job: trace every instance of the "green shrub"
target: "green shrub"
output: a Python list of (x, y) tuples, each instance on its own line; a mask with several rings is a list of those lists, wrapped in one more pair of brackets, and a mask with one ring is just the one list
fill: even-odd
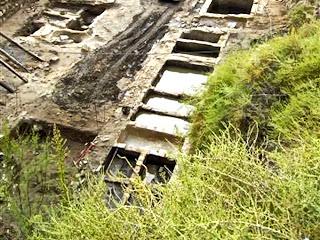
[(213, 132), (217, 133), (222, 129), (224, 125), (230, 123), (236, 127), (241, 129), (244, 135), (247, 133), (248, 129), (257, 124), (259, 125), (259, 138), (262, 142), (269, 136), (278, 137), (273, 132), (273, 126), (276, 125), (272, 121), (273, 106), (285, 105), (294, 100), (295, 96), (301, 92), (305, 92), (310, 91), (310, 94), (318, 94), (313, 90), (315, 86), (319, 86), (320, 66), (320, 23), (316, 22), (311, 24), (306, 25), (297, 31), (283, 37), (277, 37), (263, 44), (246, 51), (241, 51), (230, 56), (218, 66), (214, 72), (209, 78), (207, 89), (204, 94), (193, 102), (197, 102), (197, 110), (193, 117), (193, 128), (191, 132), (191, 138), (194, 145), (199, 147), (208, 141), (206, 138)]
[(4, 225), (4, 229), (0, 229), (0, 238), (8, 239), (23, 238), (33, 229), (29, 223), (29, 219), (36, 215), (46, 213), (48, 207), (59, 203), (62, 195), (59, 186), (59, 179), (58, 175), (61, 170), (61, 165), (59, 169), (57, 163), (63, 155), (63, 162), (66, 155), (66, 150), (63, 146), (63, 142), (57, 132), (54, 143), (50, 138), (42, 139), (35, 133), (26, 136), (12, 137), (9, 129), (5, 127), (2, 131), (4, 136), (0, 141), (0, 151), (4, 153), (4, 160), (0, 164), (0, 215), (1, 213), (0, 225)]
[(62, 206), (60, 211), (55, 210), (51, 215), (50, 222), (43, 222), (37, 218), (36, 230), (30, 239), (58, 239), (62, 240), (81, 239), (99, 240), (104, 239), (302, 239), (307, 237), (311, 239), (319, 239), (320, 229), (320, 190), (318, 186), (319, 182), (320, 163), (319, 138), (306, 143), (302, 141), (300, 147), (274, 152), (268, 156), (263, 162), (260, 157), (261, 150), (247, 144), (239, 135), (231, 137), (227, 130), (219, 136), (210, 136), (210, 143), (200, 152), (192, 156), (183, 156), (179, 158), (180, 170), (177, 180), (166, 186), (157, 188), (158, 194), (161, 194), (161, 202), (155, 200), (151, 193), (151, 189), (136, 182), (136, 188), (142, 197), (139, 206), (120, 206), (115, 210), (108, 210), (102, 200), (105, 190), (105, 186), (102, 180), (89, 184), (89, 188), (81, 193), (78, 198), (67, 206)]
[(313, 18), (313, 14), (314, 10), (313, 6), (308, 4), (302, 3), (298, 3), (297, 5), (292, 8), (289, 12), (288, 17), (289, 15), (289, 26), (292, 28), (298, 28), (302, 26), (306, 23), (309, 23)]

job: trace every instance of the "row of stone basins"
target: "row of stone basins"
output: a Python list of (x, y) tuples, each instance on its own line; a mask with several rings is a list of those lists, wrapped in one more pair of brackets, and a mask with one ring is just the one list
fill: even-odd
[(121, 133), (116, 143), (109, 153), (105, 163), (106, 175), (105, 179), (108, 187), (107, 196), (107, 202), (110, 207), (115, 206), (115, 202), (128, 203), (133, 202), (131, 181), (138, 176), (147, 184), (163, 184), (168, 183), (176, 170), (176, 161), (170, 158), (172, 154), (184, 148), (186, 142), (186, 138), (190, 125), (189, 118), (193, 111), (194, 107), (184, 102), (185, 97), (191, 97), (202, 90), (208, 78), (207, 73), (213, 70), (213, 65), (217, 60), (222, 47), (226, 41), (228, 34), (219, 32), (220, 33), (209, 32), (199, 29), (192, 29), (182, 33), (180, 38), (176, 42), (171, 55), (165, 63), (155, 79), (153, 80), (152, 85), (145, 94), (141, 103), (134, 113), (131, 115), (130, 122)]
[[(108, 207), (113, 208), (120, 204), (135, 204), (133, 180), (140, 177), (144, 184), (166, 184), (171, 181), (178, 170), (176, 162), (171, 156), (180, 151), (188, 151), (188, 133), (190, 126), (190, 117), (195, 108), (184, 100), (194, 96), (204, 90), (205, 85), (208, 80), (208, 73), (212, 72), (215, 64), (219, 61), (221, 49), (225, 47), (230, 35), (228, 30), (222, 31), (218, 28), (195, 27), (185, 30), (181, 30), (170, 55), (161, 69), (153, 80), (150, 88), (145, 93), (139, 106), (130, 117), (130, 121), (122, 132), (107, 156), (104, 166), (106, 172), (105, 181), (107, 185), (106, 202)], [(204, 4), (204, 8), (209, 9), (213, 8), (210, 0)], [(232, 13), (242, 14), (234, 11), (231, 7)]]

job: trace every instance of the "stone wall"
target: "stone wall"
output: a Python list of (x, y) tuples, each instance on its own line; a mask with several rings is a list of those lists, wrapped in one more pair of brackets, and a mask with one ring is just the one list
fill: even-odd
[(20, 9), (28, 0), (0, 0), (0, 22), (2, 22), (5, 20)]

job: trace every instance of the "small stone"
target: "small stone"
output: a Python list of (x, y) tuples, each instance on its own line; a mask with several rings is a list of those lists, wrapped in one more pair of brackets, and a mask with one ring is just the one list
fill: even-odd
[(60, 39), (61, 41), (65, 41), (69, 39), (69, 36), (67, 35), (60, 35)]
[(52, 57), (49, 61), (49, 63), (54, 63), (58, 62), (60, 58), (57, 56)]

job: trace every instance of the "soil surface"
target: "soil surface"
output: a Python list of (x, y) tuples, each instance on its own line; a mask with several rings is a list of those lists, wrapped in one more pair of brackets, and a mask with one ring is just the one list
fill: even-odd
[[(21, 75), (30, 81), (26, 84), (7, 70), (1, 66), (0, 80), (8, 83), (17, 90), (15, 94), (8, 94), (4, 89), (0, 88), (0, 124), (7, 119), (13, 127), (21, 119), (31, 118), (78, 129), (80, 134), (82, 130), (98, 132), (100, 136), (96, 158), (97, 162), (101, 162), (121, 131), (128, 121), (128, 113), (139, 104), (143, 91), (150, 87), (150, 82), (154, 79), (164, 63), (167, 55), (172, 51), (172, 47), (178, 34), (170, 36), (164, 40), (160, 40), (169, 30), (173, 32), (183, 29), (200, 26), (217, 26), (223, 22), (227, 26), (235, 24), (233, 19), (207, 19), (203, 21), (196, 16), (203, 5), (203, 1), (187, 0), (175, 4), (169, 1), (147, 0), (117, 0), (116, 3), (95, 19), (88, 34), (80, 33), (84, 40), (80, 43), (60, 44), (54, 44), (47, 39), (32, 35), (34, 28), (33, 21), (40, 17), (48, 4), (48, 0), (41, 0), (30, 6), (24, 7), (1, 25), (1, 31), (13, 38), (45, 60), (45, 62), (39, 62), (12, 46), (0, 38), (0, 46), (12, 54), (28, 68), (30, 72), (18, 71)], [(284, 3), (276, 0), (260, 0), (266, 4), (253, 19), (237, 23), (235, 29), (231, 30), (231, 34), (226, 50), (222, 55), (235, 48), (245, 48), (251, 45), (253, 39), (259, 40), (262, 36), (277, 33), (284, 25), (286, 20)]]
[(58, 85), (54, 93), (54, 101), (60, 106), (65, 109), (74, 110), (78, 110), (79, 108), (88, 107), (88, 104), (95, 102), (99, 105), (108, 101), (118, 101), (121, 97), (121, 91), (116, 84), (122, 77), (131, 78), (141, 69), (141, 65), (146, 58), (148, 53), (156, 41), (162, 38), (166, 30), (166, 25), (170, 20), (179, 5), (168, 4), (163, 6), (158, 6), (154, 8), (149, 8), (145, 11), (134, 18), (133, 23), (123, 32), (119, 34), (105, 46), (91, 53), (75, 66), (62, 80)]
[[(48, 0), (42, 0), (37, 2), (32, 6), (27, 5), (2, 24), (0, 30), (42, 58), (46, 62), (39, 62), (5, 40), (0, 38), (0, 46), (19, 60), (30, 72), (25, 72), (15, 68), (29, 82), (25, 84), (9, 71), (1, 66), (0, 81), (6, 82), (16, 90), (16, 94), (8, 94), (4, 89), (0, 87), (0, 124), (7, 119), (13, 128), (22, 119), (34, 119), (78, 129), (80, 135), (83, 130), (102, 133), (100, 156), (96, 158), (98, 163), (109, 149), (105, 146), (111, 146), (128, 119), (126, 114), (122, 112), (122, 107), (133, 108), (139, 101), (138, 97), (145, 84), (135, 76), (141, 70), (150, 50), (155, 46), (167, 31), (169, 21), (177, 14), (186, 18), (194, 0), (190, 0), (179, 3), (173, 3), (169, 1), (147, 0), (118, 0), (115, 5), (109, 8), (94, 20), (90, 32), (90, 36), (86, 36), (82, 42), (59, 45), (55, 44), (35, 35), (34, 21), (40, 19), (48, 5)], [(131, 85), (135, 86), (135, 93), (128, 92)], [(146, 73), (143, 80), (152, 76)], [(79, 154), (72, 152), (73, 158)], [(78, 142), (74, 148), (80, 148)], [(163, 62), (158, 62), (160, 68)]]

